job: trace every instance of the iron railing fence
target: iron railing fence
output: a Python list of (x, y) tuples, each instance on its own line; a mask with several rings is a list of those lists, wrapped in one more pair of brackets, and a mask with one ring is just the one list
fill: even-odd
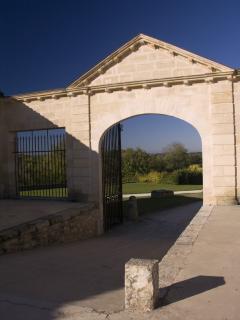
[(66, 199), (68, 195), (67, 191), (66, 170), (66, 162), (65, 158), (66, 148), (66, 137), (64, 128), (58, 129), (48, 129), (42, 130), (22, 131), (16, 132), (15, 151), (15, 162), (16, 184), (16, 193), (19, 198), (47, 198)]

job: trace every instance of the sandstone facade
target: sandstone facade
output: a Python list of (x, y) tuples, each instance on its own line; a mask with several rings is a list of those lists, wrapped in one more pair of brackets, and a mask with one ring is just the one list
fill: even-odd
[(237, 204), (240, 199), (240, 72), (147, 36), (139, 35), (104, 60), (65, 89), (54, 90), (20, 95), (13, 97), (0, 98), (0, 131), (2, 140), (0, 146), (0, 193), (2, 197), (15, 197), (14, 143), (15, 131), (20, 130), (65, 127), (67, 135), (67, 180), (70, 199), (95, 202), (99, 209), (99, 231), (102, 225), (101, 176), (101, 165), (100, 146), (104, 133), (112, 126), (118, 122), (133, 116), (148, 114), (158, 114), (176, 117), (189, 123), (199, 132), (202, 141), (203, 161), (203, 188), (205, 205), (222, 205)]

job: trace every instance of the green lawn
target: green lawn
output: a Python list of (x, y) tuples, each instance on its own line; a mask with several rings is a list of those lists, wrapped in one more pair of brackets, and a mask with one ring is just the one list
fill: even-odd
[[(140, 215), (164, 210), (165, 209), (181, 206), (189, 204), (198, 201), (202, 201), (202, 193), (197, 193), (199, 194), (186, 194), (176, 195), (172, 197), (166, 198), (138, 198), (137, 200), (138, 210)], [(126, 200), (124, 201), (123, 202), (123, 211), (125, 215), (126, 213), (126, 208), (127, 200)]]
[(49, 189), (43, 189), (24, 191), (20, 191), (20, 197), (37, 197), (42, 198), (67, 198), (68, 194), (67, 188), (53, 188)]
[(176, 191), (185, 191), (196, 190), (200, 190), (202, 189), (202, 185), (179, 185), (161, 184), (141, 183), (125, 183), (127, 184), (123, 184), (123, 194), (125, 194), (149, 193), (153, 190), (160, 189), (164, 189)]

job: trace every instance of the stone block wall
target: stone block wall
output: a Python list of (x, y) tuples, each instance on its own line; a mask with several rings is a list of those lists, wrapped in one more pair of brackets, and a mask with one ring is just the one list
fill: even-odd
[(93, 201), (101, 206), (101, 165), (99, 149), (104, 132), (111, 126), (118, 122), (133, 116), (147, 114), (156, 114), (173, 116), (188, 122), (198, 131), (202, 139), (204, 179), (204, 204), (236, 204), (236, 194), (239, 190), (239, 146), (239, 122), (238, 118), (240, 113), (239, 90), (239, 82), (235, 83), (234, 98), (233, 100), (232, 82), (228, 80), (217, 81), (167, 86), (162, 85), (148, 89), (144, 88), (133, 89), (129, 91), (123, 89), (111, 92), (100, 92), (89, 95), (83, 92), (77, 95), (70, 95), (57, 99), (53, 97), (25, 102), (18, 101), (12, 98), (5, 99), (1, 106), (1, 130), (2, 134), (1, 155), (2, 165), (0, 171), (1, 178), (0, 195), (7, 197), (15, 197), (14, 144), (15, 131), (30, 129), (41, 129), (61, 127), (65, 127), (67, 135), (67, 179), (70, 199), (82, 201)]
[(92, 86), (98, 85), (118, 83), (122, 82), (137, 81), (151, 79), (156, 79), (190, 75), (198, 74), (202, 74), (210, 72), (210, 69), (206, 66), (196, 63), (192, 63), (185, 57), (171, 53), (167, 50), (162, 48), (155, 49), (151, 44), (140, 46), (138, 49), (117, 62), (110, 68), (102, 72), (104, 73), (91, 82)]
[(89, 178), (91, 154), (89, 142), (89, 124), (88, 95), (80, 95), (76, 97), (72, 96), (62, 97), (58, 99), (50, 98), (43, 100), (37, 100), (26, 102), (22, 102), (12, 98), (8, 98), (2, 99), (2, 111), (3, 117), (0, 121), (0, 127), (2, 132), (1, 137), (1, 148), (5, 151), (1, 153), (2, 159), (1, 164), (1, 169), (4, 173), (1, 180), (3, 184), (2, 196), (7, 197), (15, 197), (16, 192), (15, 183), (15, 167), (14, 152), (15, 148), (14, 141), (16, 131), (28, 130), (47, 129), (60, 127), (64, 127), (66, 131), (66, 152), (67, 174), (67, 180), (69, 195), (69, 199), (74, 200), (85, 201), (89, 199), (90, 191), (90, 182)]
[[(209, 96), (209, 86), (206, 82), (192, 85), (178, 85), (170, 87), (161, 86), (148, 89), (139, 88), (128, 91), (124, 90), (115, 91), (110, 93), (107, 92), (97, 93), (91, 96), (90, 100), (91, 120), (91, 139), (92, 149), (98, 154), (101, 143), (101, 140), (107, 129), (118, 122), (133, 116), (152, 114), (173, 116), (185, 121), (192, 125), (198, 132), (202, 140), (204, 180), (204, 200), (206, 204), (211, 204), (215, 203), (213, 191), (213, 178), (212, 174), (213, 170), (212, 154), (213, 150), (212, 144), (211, 107)], [(97, 187), (93, 189), (96, 199), (102, 194), (98, 187), (99, 173), (99, 166), (94, 166), (92, 178), (96, 180), (91, 184)]]
[(83, 204), (77, 208), (69, 208), (64, 210), (59, 213), (50, 215), (31, 221), (16, 226), (2, 231), (0, 231), (0, 255), (2, 254), (11, 253), (28, 249), (56, 244), (67, 243), (79, 240), (90, 238), (98, 235), (98, 211), (94, 204)]

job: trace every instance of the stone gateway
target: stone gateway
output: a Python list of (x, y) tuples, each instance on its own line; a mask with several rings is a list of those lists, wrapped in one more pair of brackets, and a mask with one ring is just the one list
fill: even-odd
[(124, 45), (66, 88), (25, 94), (9, 97), (0, 97), (0, 130), (1, 134), (0, 155), (0, 197), (5, 198), (14, 198), (16, 194), (15, 179), (14, 145), (16, 131), (56, 128), (65, 128), (66, 134), (66, 160), (68, 196), (70, 200), (94, 202), (98, 208), (99, 232), (102, 232), (103, 219), (102, 210), (102, 199), (101, 158), (100, 151), (103, 135), (109, 128), (123, 120), (137, 115), (156, 114), (172, 116), (186, 121), (196, 128), (201, 137), (203, 157), (203, 189), (205, 205), (236, 205), (240, 199), (240, 71), (215, 62), (146, 35), (140, 34)]

